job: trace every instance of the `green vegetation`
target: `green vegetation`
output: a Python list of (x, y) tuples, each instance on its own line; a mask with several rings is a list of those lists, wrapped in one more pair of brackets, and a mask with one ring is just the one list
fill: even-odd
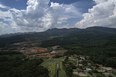
[(72, 77), (81, 77), (79, 75), (73, 74)]
[(102, 64), (105, 66), (108, 66), (116, 68), (116, 58), (115, 60), (116, 56), (115, 57), (116, 53), (116, 46), (115, 48), (116, 44), (116, 34), (114, 33), (108, 33), (96, 31), (88, 31), (88, 30), (80, 34), (77, 34), (63, 37), (51, 39), (52, 40), (43, 41), (41, 45), (41, 46), (46, 47), (57, 45), (59, 45), (64, 48), (68, 50), (64, 55), (64, 56), (68, 56), (76, 54), (79, 55), (84, 55), (91, 56), (90, 59), (91, 60), (95, 63)]
[(75, 69), (76, 68), (75, 64), (74, 66), (72, 62), (71, 64), (71, 62), (68, 58), (67, 56), (63, 62), (62, 63), (64, 71), (65, 70), (67, 77), (72, 77), (73, 75), (73, 69)]
[(62, 62), (59, 62), (59, 76), (62, 77), (67, 77), (64, 70), (63, 69)]
[(51, 63), (47, 63), (43, 65), (43, 66), (49, 70), (49, 75), (53, 77), (56, 75), (56, 62), (49, 62)]
[(116, 72), (112, 73), (115, 75), (116, 75)]
[[(57, 64), (57, 62), (52, 62), (52, 61), (61, 61), (63, 59), (63, 57), (60, 58), (46, 59), (46, 60), (44, 60), (44, 62), (41, 64), (43, 66), (49, 70), (49, 74), (50, 76), (55, 77), (56, 76), (56, 64)], [(59, 62), (59, 75), (60, 75), (60, 77), (66, 77), (65, 71), (62, 69), (64, 67), (62, 66), (62, 62)], [(49, 63), (46, 63), (46, 62), (49, 62)], [(51, 62), (50, 61), (51, 61)], [(45, 63), (45, 64), (44, 64)], [(43, 65), (42, 64), (43, 64)]]
[(68, 61), (74, 65), (76, 65), (76, 61), (70, 60)]
[[(89, 60), (91, 60), (94, 64), (98, 63), (99, 64), (103, 64), (103, 66), (107, 66), (111, 67), (116, 68), (116, 29), (109, 28), (93, 27), (94, 28), (80, 29), (75, 29), (77, 28), (71, 29), (51, 29), (47, 31), (39, 33), (34, 33), (19, 35), (6, 38), (0, 38), (0, 47), (1, 51), (4, 50), (10, 50), (10, 44), (26, 41), (32, 41), (36, 40), (40, 43), (41, 40), (42, 42), (38, 46), (46, 47), (50, 47), (55, 45), (59, 45), (64, 48), (68, 50), (64, 55), (65, 56), (75, 55), (73, 54), (81, 55), (90, 56)], [(54, 61), (61, 60), (64, 58), (57, 58), (61, 56), (59, 55), (54, 56), (56, 57), (56, 58), (44, 60), (44, 61), (41, 59), (35, 59), (31, 60), (27, 59), (26, 58), (25, 56), (18, 52), (11, 52), (7, 51), (9, 52), (0, 52), (0, 77), (41, 77), (49, 77), (49, 74), (54, 77), (56, 74), (56, 62), (49, 63), (45, 64), (43, 63), (47, 62), (48, 61)], [(66, 57), (66, 59), (62, 62), (60, 62), (61, 67), (60, 68), (60, 76), (65, 76), (65, 73), (61, 72), (64, 70), (66, 73), (67, 77), (73, 77), (77, 76), (72, 74), (73, 70), (71, 70), (76, 68), (75, 65), (76, 63), (77, 62), (68, 60), (68, 57)], [(96, 76), (99, 77), (104, 77), (104, 75), (100, 73), (96, 73)], [(82, 63), (84, 67), (86, 67), (88, 62), (84, 61)], [(16, 50), (18, 46), (14, 46), (16, 47), (11, 48), (11, 50)], [(40, 64), (44, 64), (42, 67)], [(31, 46), (32, 45), (28, 46), (31, 47)], [(48, 67), (49, 71), (47, 69)], [(47, 41), (42, 41), (45, 40)], [(80, 68), (82, 68), (81, 66)], [(94, 72), (96, 72), (95, 70)], [(50, 40), (47, 40), (48, 39)], [(44, 68), (45, 67), (47, 68)]]
[(100, 73), (96, 73), (96, 75), (95, 73), (96, 77), (106, 77), (104, 74)]
[(42, 66), (39, 65), (44, 61), (41, 59), (33, 59), (31, 60), (27, 59), (24, 57), (23, 56), (21, 53), (17, 52), (12, 52), (8, 51), (10, 52), (2, 52), (4, 53), (0, 52), (1, 53), (3, 54), (0, 54), (0, 77), (49, 77), (48, 74), (49, 73), (47, 69)]

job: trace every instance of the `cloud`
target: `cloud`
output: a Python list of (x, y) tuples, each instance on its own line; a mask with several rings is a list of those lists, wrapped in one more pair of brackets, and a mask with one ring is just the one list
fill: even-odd
[(99, 26), (112, 27), (116, 28), (115, 22), (116, 24), (115, 20), (116, 22), (116, 0), (101, 0), (97, 1), (99, 0), (93, 0), (98, 4), (92, 7), (94, 8), (89, 9), (88, 12), (90, 13), (84, 13), (83, 15), (84, 19), (83, 19), (79, 22), (76, 23), (75, 26), (80, 28), (84, 28), (94, 26)]
[(107, 1), (109, 0), (92, 0), (95, 1), (97, 4), (102, 3)]
[(7, 8), (7, 7), (1, 4), (0, 3), (0, 8)]
[(27, 31), (31, 29), (33, 30), (35, 27), (37, 30), (37, 27), (39, 32), (39, 29), (45, 30), (47, 29), (56, 27), (65, 22), (70, 18), (78, 18), (82, 16), (83, 15), (79, 12), (78, 11), (74, 6), (70, 4), (70, 5), (55, 3), (51, 2), (49, 7), (49, 4), (50, 0), (28, 0), (27, 3), (28, 6), (27, 6), (26, 10), (21, 10), (13, 9), (9, 9), (12, 11), (13, 19), (18, 26), (26, 27), (24, 28), (28, 30)]

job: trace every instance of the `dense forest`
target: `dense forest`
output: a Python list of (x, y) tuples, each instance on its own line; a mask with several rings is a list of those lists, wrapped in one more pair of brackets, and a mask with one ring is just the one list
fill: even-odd
[(0, 77), (49, 77), (49, 71), (45, 68), (42, 66), (39, 65), (44, 61), (41, 59), (32, 59), (30, 60), (25, 57), (25, 56), (18, 52), (6, 51), (8, 52), (0, 52)]

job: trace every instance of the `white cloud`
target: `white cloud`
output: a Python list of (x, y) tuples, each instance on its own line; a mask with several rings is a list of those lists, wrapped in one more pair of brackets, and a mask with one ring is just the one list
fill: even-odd
[(45, 30), (49, 28), (53, 28), (59, 26), (59, 24), (63, 24), (62, 23), (67, 21), (69, 18), (73, 18), (77, 17), (75, 18), (81, 17), (82, 14), (79, 12), (78, 11), (73, 5), (69, 5), (56, 3), (51, 2), (51, 4), (49, 7), (48, 5), (50, 1), (48, 0), (28, 0), (27, 5), (28, 5), (26, 9), (27, 10), (22, 10), (10, 9), (14, 12), (12, 12), (14, 21), (15, 21), (18, 26), (23, 26), (27, 27), (25, 29), (29, 30), (27, 28), (31, 27), (32, 30), (35, 27), (39, 27), (37, 28), (43, 29)]
[(7, 7), (1, 4), (0, 3), (0, 8), (7, 8)]
[(102, 3), (107, 1), (109, 0), (92, 0), (95, 1), (97, 4)]
[(116, 22), (116, 0), (102, 0), (99, 4), (97, 1), (99, 0), (95, 0), (98, 4), (94, 6), (92, 6), (94, 7), (88, 10), (90, 12), (88, 13), (83, 14), (84, 19), (83, 19), (79, 22), (77, 22), (75, 26), (80, 28), (84, 28), (92, 26), (102, 26), (111, 27), (115, 27), (116, 28), (115, 22), (116, 24), (115, 20)]

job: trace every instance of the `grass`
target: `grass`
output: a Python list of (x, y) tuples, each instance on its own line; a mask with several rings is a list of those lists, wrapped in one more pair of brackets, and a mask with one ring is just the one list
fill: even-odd
[(67, 77), (64, 70), (61, 68), (63, 68), (62, 63), (63, 62), (59, 62), (59, 76), (62, 77)]
[(105, 75), (101, 73), (95, 73), (96, 77), (105, 77)]
[(44, 59), (43, 63), (41, 65), (49, 61), (58, 61), (56, 60), (61, 61), (65, 58), (63, 57), (59, 57), (61, 58), (57, 58), (49, 59)]
[(52, 77), (54, 77), (54, 76), (56, 73), (56, 63), (58, 62), (50, 62), (52, 63), (47, 63), (43, 65), (46, 69), (47, 67), (50, 73), (48, 74)]
[(116, 75), (116, 72), (112, 73), (115, 75)]

